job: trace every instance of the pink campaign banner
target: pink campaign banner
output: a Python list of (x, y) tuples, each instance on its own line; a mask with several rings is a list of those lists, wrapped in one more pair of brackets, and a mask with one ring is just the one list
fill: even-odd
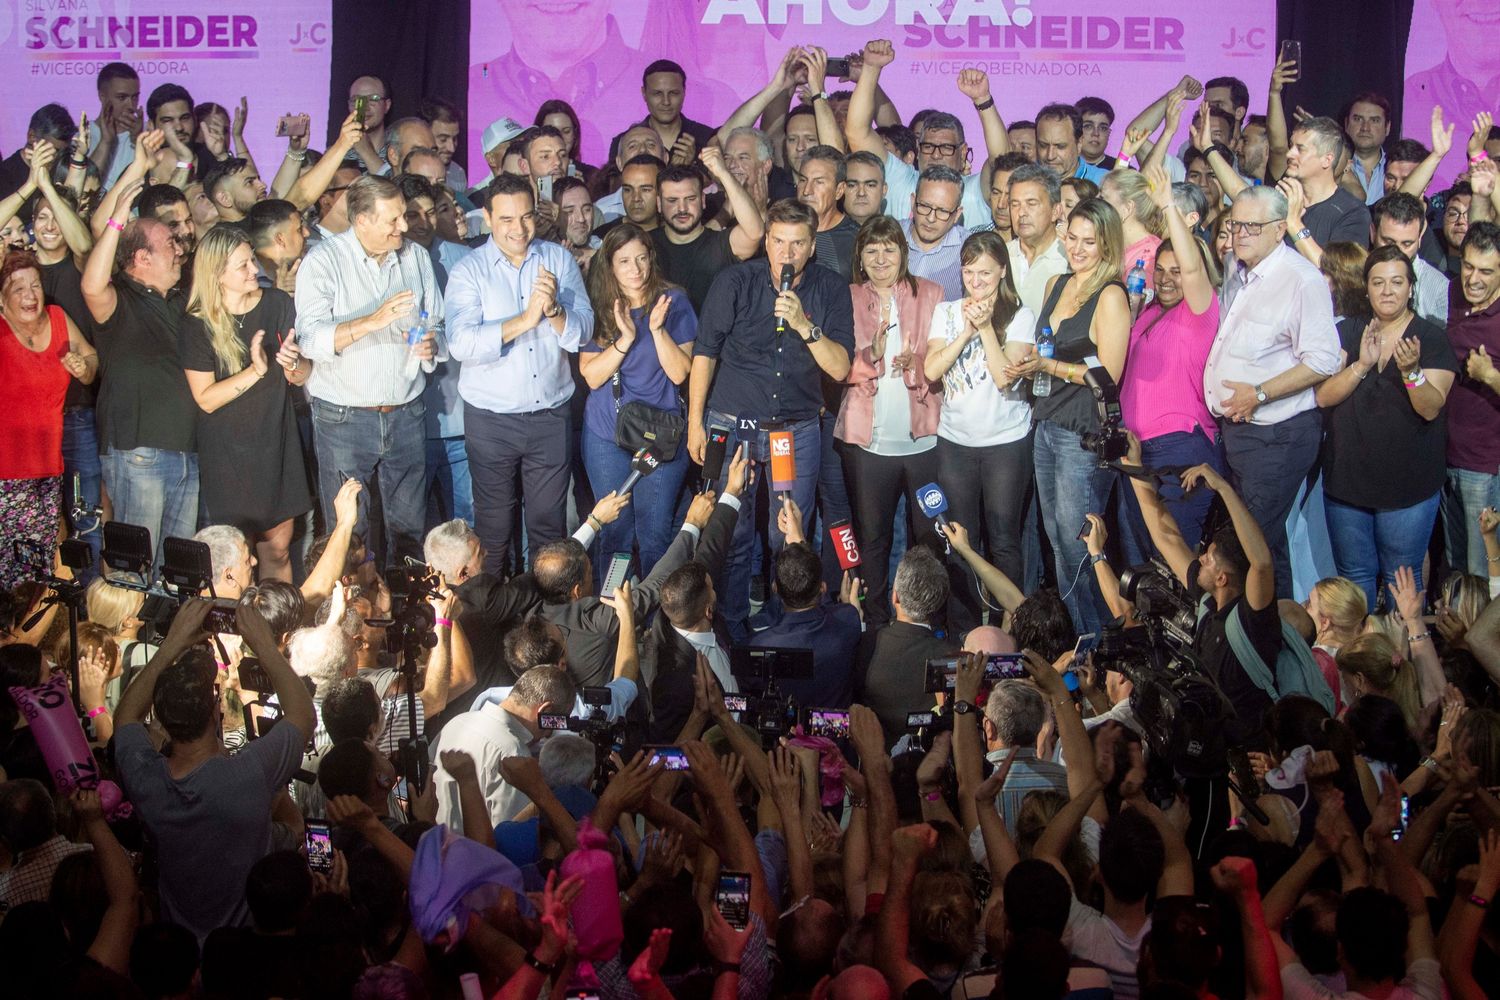
[(312, 136), (325, 135), (321, 117), (327, 105), (331, 42), (330, 0), (29, 0), (0, 0), (0, 49), (6, 82), (4, 108), (0, 115), (0, 151), (9, 154), (24, 142), (28, 118), (35, 109), (49, 102), (62, 103), (76, 117), (86, 111), (92, 122), (99, 109), (95, 78), (102, 65), (119, 60), (134, 66), (141, 78), (141, 107), (156, 86), (169, 81), (186, 87), (196, 103), (217, 102), (232, 111), (242, 95), (249, 98), (246, 140), (262, 163), (275, 160), (285, 141), (274, 136), (277, 120), (285, 112), (313, 115)]
[(953, 83), (960, 69), (973, 65), (989, 72), (997, 105), (1006, 121), (1032, 118), (1043, 104), (1093, 95), (1110, 100), (1119, 116), (1110, 151), (1119, 143), (1126, 122), (1188, 72), (1200, 78), (1235, 75), (1248, 83), (1253, 111), (1262, 112), (1275, 53), (1274, 0), (1152, 2), (1132, 5), (1112, 0), (474, 0), (470, 61), (470, 165), (482, 163), (479, 144), (484, 125), (504, 115), (529, 126), (540, 103), (553, 96), (568, 100), (583, 120), (583, 157), (596, 165), (606, 156), (610, 137), (646, 116), (640, 93), (642, 69), (659, 57), (682, 63), (689, 76), (684, 114), (693, 119), (717, 125), (763, 86), (788, 47), (820, 44), (834, 57), (856, 52), (871, 38), (889, 38), (896, 46), (897, 60), (883, 75), (884, 86), (905, 119), (925, 106), (953, 110), (978, 137), (978, 119)]
[(1471, 123), (1480, 110), (1500, 115), (1500, 49), (1495, 32), (1500, 31), (1500, 0), (1416, 0), (1405, 61), (1406, 73), (1401, 132), (1431, 148), (1431, 117), (1434, 106), (1443, 107), (1445, 124), (1453, 125), (1453, 145), (1438, 170), (1428, 193), (1444, 190), (1456, 175), (1467, 170), (1466, 144), (1472, 132)]

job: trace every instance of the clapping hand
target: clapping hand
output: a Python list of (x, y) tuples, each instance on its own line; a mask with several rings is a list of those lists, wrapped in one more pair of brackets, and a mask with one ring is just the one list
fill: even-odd
[(289, 329), (287, 336), (281, 342), (275, 357), (276, 362), (289, 373), (295, 373), (300, 369), (301, 361), (300, 349), (296, 341), (296, 329)]
[(1420, 344), (1416, 337), (1403, 337), (1396, 342), (1393, 357), (1400, 372), (1404, 375), (1420, 372)]

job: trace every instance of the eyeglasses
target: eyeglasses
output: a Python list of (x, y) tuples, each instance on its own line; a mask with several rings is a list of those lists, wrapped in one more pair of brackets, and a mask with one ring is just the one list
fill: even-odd
[(377, 93), (372, 94), (363, 94), (352, 96), (348, 100), (348, 107), (353, 108), (358, 100), (363, 99), (370, 102), (379, 102), (385, 99), (384, 95)]
[(1226, 229), (1232, 234), (1240, 233), (1249, 236), (1260, 236), (1265, 226), (1284, 221), (1280, 219), (1274, 219), (1261, 222), (1244, 222), (1231, 220), (1226, 223)]
[(921, 154), (928, 156), (938, 155), (941, 156), (950, 156), (955, 155), (959, 148), (959, 144), (947, 143), (937, 144), (924, 142), (918, 144), (918, 149)]
[(1466, 220), (1469, 214), (1467, 210), (1459, 207), (1452, 207), (1447, 210), (1444, 217), (1450, 221)]
[(1108, 123), (1093, 123), (1085, 122), (1082, 126), (1083, 131), (1089, 133), (1109, 134), (1112, 129), (1112, 125)]
[(946, 221), (951, 218), (958, 212), (957, 208), (948, 209), (928, 204), (919, 200), (914, 207), (914, 215), (929, 216), (940, 222)]

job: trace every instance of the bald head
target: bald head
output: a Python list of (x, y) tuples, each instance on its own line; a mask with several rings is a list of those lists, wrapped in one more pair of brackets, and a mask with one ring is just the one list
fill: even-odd
[(891, 994), (885, 978), (878, 970), (866, 965), (855, 965), (846, 969), (831, 981), (828, 994), (829, 1000), (890, 1000)]
[(989, 655), (1017, 652), (1016, 642), (1010, 634), (995, 626), (979, 626), (970, 631), (966, 636), (963, 646), (964, 652), (977, 652)]

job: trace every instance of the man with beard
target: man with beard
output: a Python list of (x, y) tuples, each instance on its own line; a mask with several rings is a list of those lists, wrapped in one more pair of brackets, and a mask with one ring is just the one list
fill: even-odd
[[(625, 165), (638, 156), (650, 155), (665, 163), (666, 155), (660, 137), (649, 125), (639, 124), (628, 129), (617, 138), (615, 155), (612, 161), (616, 176), (622, 176)], [(595, 203), (605, 223), (625, 216), (623, 188), (618, 188), (612, 192), (598, 197)]]
[(559, 223), (563, 245), (570, 250), (586, 277), (589, 263), (602, 241), (600, 237), (593, 235), (594, 204), (586, 184), (577, 177), (565, 177), (554, 183), (553, 200), (559, 209)]
[(658, 175), (659, 214), (664, 225), (651, 233), (664, 277), (685, 290), (695, 311), (700, 311), (712, 282), (724, 268), (757, 254), (764, 234), (763, 216), (744, 187), (727, 168), (723, 151), (710, 145), (699, 153), (699, 161), (724, 191), (737, 223), (730, 230), (709, 229), (704, 226), (703, 174), (696, 168), (677, 165), (668, 167)]

